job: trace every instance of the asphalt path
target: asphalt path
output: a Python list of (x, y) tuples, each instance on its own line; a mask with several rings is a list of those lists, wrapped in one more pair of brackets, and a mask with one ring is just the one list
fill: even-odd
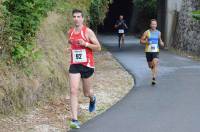
[(156, 86), (151, 86), (151, 73), (147, 65), (144, 50), (144, 46), (139, 45), (139, 39), (132, 36), (126, 36), (125, 41), (125, 46), (121, 49), (118, 48), (116, 36), (106, 35), (102, 35), (98, 37), (101, 42), (125, 68), (128, 72), (134, 76), (136, 84), (134, 88), (120, 101), (118, 103), (102, 114), (94, 118), (82, 125), (80, 129), (70, 131), (75, 132), (143, 132), (200, 132), (200, 63), (184, 57), (178, 56), (166, 50), (161, 50), (160, 54), (159, 71)]

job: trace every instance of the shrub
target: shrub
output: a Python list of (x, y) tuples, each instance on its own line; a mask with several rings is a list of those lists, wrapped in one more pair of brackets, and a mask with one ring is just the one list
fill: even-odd
[(1, 8), (3, 23), (3, 31), (1, 34), (1, 38), (4, 38), (4, 42), (3, 46), (11, 57), (14, 62), (19, 63), (23, 62), (24, 61), (32, 61), (32, 59), (36, 59), (40, 51), (36, 50), (36, 46), (34, 41), (35, 39), (36, 33), (40, 25), (41, 20), (46, 16), (48, 11), (51, 10), (54, 4), (53, 0), (4, 0), (2, 3)]
[(97, 26), (104, 23), (103, 22), (103, 21), (106, 15), (107, 10), (108, 12), (108, 8), (109, 4), (113, 1), (111, 0), (92, 0), (91, 3), (89, 11), (90, 15), (90, 24), (92, 29), (96, 31), (97, 30)]
[(197, 20), (200, 20), (200, 10), (196, 10), (198, 11), (192, 11), (192, 17)]

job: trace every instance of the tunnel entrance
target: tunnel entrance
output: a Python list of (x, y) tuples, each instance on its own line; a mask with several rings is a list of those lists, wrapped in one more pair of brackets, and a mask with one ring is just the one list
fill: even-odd
[[(162, 31), (160, 32), (164, 32), (165, 20), (165, 14), (166, 4), (166, 0), (154, 0), (154, 4), (153, 5), (151, 5), (156, 7), (152, 9), (150, 5), (150, 9), (145, 7), (142, 10), (136, 6), (135, 5), (133, 1), (134, 0), (113, 0), (113, 3), (109, 5), (109, 10), (104, 20), (104, 24), (103, 25), (99, 25), (98, 30), (98, 32), (103, 33), (111, 33), (115, 32), (114, 25), (116, 21), (119, 17), (119, 15), (123, 15), (126, 21), (129, 28), (128, 31), (130, 33), (134, 33), (138, 34), (141, 33), (148, 28), (149, 28), (149, 21), (154, 18), (158, 20), (158, 29)], [(143, 4), (145, 5), (149, 4), (148, 1), (143, 1), (142, 5)]]
[(104, 25), (100, 25), (98, 29), (99, 32), (105, 32), (103, 33), (109, 32), (113, 32), (114, 30), (114, 25), (116, 21), (119, 17), (119, 15), (123, 15), (125, 20), (126, 20), (127, 25), (129, 26), (131, 19), (133, 8), (133, 0), (114, 0), (112, 4), (109, 7), (109, 12), (108, 12), (106, 17), (104, 21)]

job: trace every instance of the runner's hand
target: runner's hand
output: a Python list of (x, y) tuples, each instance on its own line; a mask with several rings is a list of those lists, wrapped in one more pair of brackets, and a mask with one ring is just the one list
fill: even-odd
[(160, 43), (161, 47), (165, 48), (164, 47), (164, 42), (162, 42)]
[(121, 22), (120, 21), (119, 26), (124, 24), (125, 23)]
[(79, 45), (84, 46), (86, 45), (86, 43), (83, 39), (79, 39), (78, 42)]
[(72, 44), (72, 40), (69, 39), (68, 42), (70, 44)]
[(145, 44), (149, 43), (147, 37), (144, 42), (144, 44)]

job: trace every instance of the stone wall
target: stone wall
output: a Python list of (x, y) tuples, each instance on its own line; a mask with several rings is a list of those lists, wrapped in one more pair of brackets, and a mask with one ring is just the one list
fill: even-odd
[(200, 56), (200, 21), (193, 19), (191, 15), (191, 11), (200, 9), (200, 0), (183, 0), (182, 5), (182, 7), (179, 13), (178, 14), (177, 24), (174, 36), (174, 40), (171, 46), (172, 47), (179, 50), (185, 51), (188, 53), (193, 53), (191, 54)]

